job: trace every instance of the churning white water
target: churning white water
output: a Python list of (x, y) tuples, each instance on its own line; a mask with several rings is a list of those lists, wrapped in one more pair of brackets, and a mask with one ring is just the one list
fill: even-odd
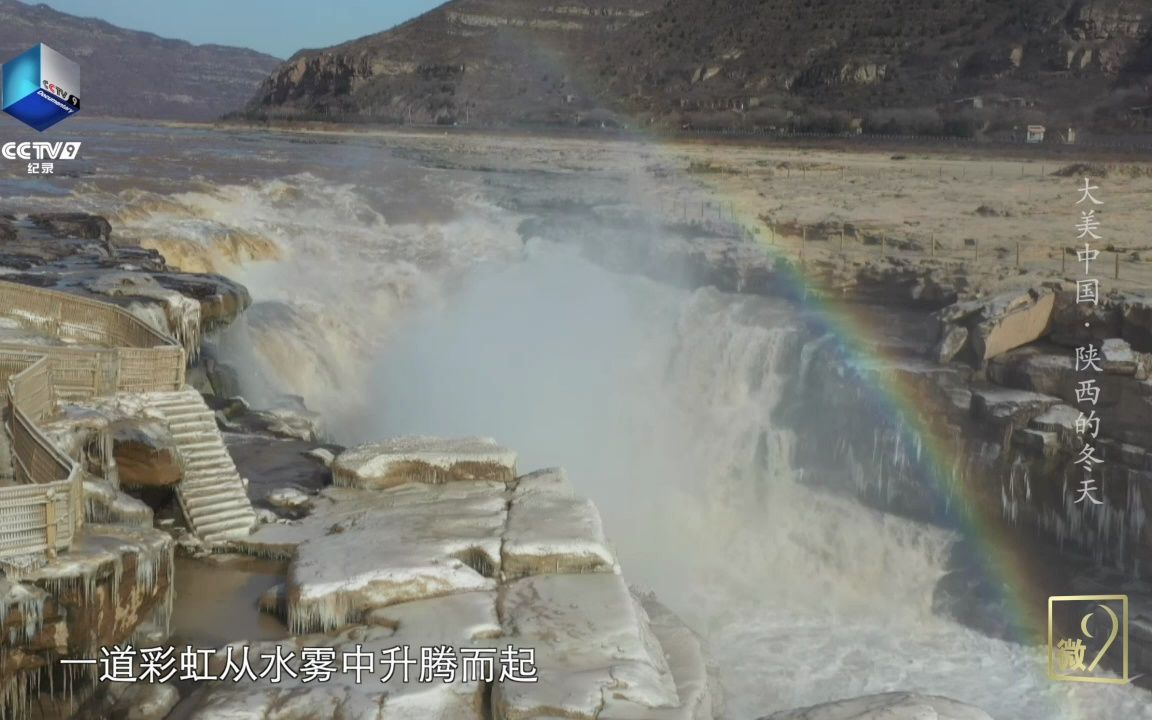
[(468, 188), (457, 188), (457, 212), (451, 220), (393, 223), (353, 186), (335, 186), (304, 174), (266, 183), (172, 196), (129, 224), (137, 229), (165, 227), (171, 242), (203, 242), (195, 216), (270, 238), (279, 258), (239, 262), (233, 271), (258, 300), (247, 326), (236, 330), (255, 352), (244, 358), (252, 392), (297, 392), (328, 417), (336, 441), (351, 442), (404, 433), (489, 435), (521, 452), (523, 469), (563, 464), (576, 485), (599, 505), (629, 579), (656, 592), (704, 635), (728, 697), (727, 717), (752, 718), (782, 709), (891, 689), (944, 694), (982, 707), (999, 720), (1127, 719), (1152, 717), (1147, 694), (1128, 688), (1053, 685), (1044, 676), (1041, 652), (988, 638), (930, 614), (930, 599), (952, 539), (948, 533), (866, 509), (849, 499), (826, 496), (799, 482), (791, 451), (796, 439), (772, 418), (785, 383), (802, 383), (804, 366), (781, 361), (800, 341), (791, 310), (780, 302), (674, 289), (607, 271), (547, 242), (522, 245), (514, 230), (520, 218), (486, 204)]

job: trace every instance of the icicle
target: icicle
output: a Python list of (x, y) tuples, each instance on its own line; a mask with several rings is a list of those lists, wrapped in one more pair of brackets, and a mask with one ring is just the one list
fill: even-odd
[(196, 362), (200, 355), (202, 315), (200, 302), (176, 292), (166, 292), (163, 296), (168, 324), (174, 337), (183, 347), (187, 354), (189, 362)]
[[(43, 611), (45, 599), (45, 594), (36, 587), (20, 584), (12, 584), (7, 593), (9, 599), (0, 601), (0, 626), (4, 625), (9, 611), (12, 607), (18, 612), (23, 622), (21, 626), (10, 629), (9, 640), (12, 645), (30, 640), (39, 633), (43, 625)], [(1, 586), (5, 581), (0, 581)]]

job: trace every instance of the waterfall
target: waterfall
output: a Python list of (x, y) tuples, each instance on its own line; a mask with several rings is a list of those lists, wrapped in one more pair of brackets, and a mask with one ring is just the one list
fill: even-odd
[[(810, 335), (797, 308), (783, 301), (675, 288), (605, 270), (547, 241), (523, 244), (515, 229), (522, 218), (480, 201), (470, 187), (459, 188), (458, 216), (437, 222), (392, 223), (366, 200), (367, 191), (300, 175), (263, 184), (176, 196), (178, 223), (151, 209), (142, 219), (126, 218), (136, 233), (163, 226), (166, 245), (187, 243), (190, 253), (210, 254), (200, 215), (212, 217), (211, 239), (239, 228), (258, 234), (278, 251), (238, 271), (256, 301), (246, 321), (222, 341), (219, 357), (246, 370), (246, 394), (297, 393), (324, 415), (336, 441), (344, 444), (401, 434), (486, 435), (520, 451), (523, 470), (563, 464), (577, 490), (597, 502), (627, 577), (656, 594), (705, 636), (729, 698), (730, 717), (758, 717), (774, 711), (872, 692), (909, 690), (948, 695), (1014, 720), (1065, 720), (1068, 696), (1091, 705), (1102, 717), (1137, 717), (1146, 701), (1137, 691), (1055, 688), (1043, 675), (1039, 652), (992, 639), (932, 614), (932, 594), (956, 537), (950, 530), (879, 511), (876, 506), (931, 503), (934, 513), (958, 513), (959, 492), (925, 498), (910, 477), (927, 456), (917, 417), (894, 415), (853, 386), (834, 337)], [(975, 439), (970, 458), (955, 457), (943, 480), (956, 485), (1000, 447)], [(837, 394), (846, 413), (816, 403)], [(1021, 474), (1008, 490), (1030, 492), (1029, 479)], [(1130, 529), (1145, 520), (1124, 519)]]

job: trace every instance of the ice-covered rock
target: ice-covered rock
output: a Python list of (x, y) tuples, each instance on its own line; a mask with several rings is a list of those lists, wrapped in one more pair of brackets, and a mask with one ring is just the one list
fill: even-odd
[(367, 489), (388, 488), (408, 482), (438, 483), (467, 480), (490, 480), (508, 483), (515, 478), (516, 453), (496, 444), (494, 440), (485, 438), (454, 438), (405, 437), (348, 449), (337, 456), (332, 466), (334, 485)]
[(549, 468), (529, 473), (518, 478), (514, 490), (514, 497), (520, 498), (530, 493), (544, 492), (560, 496), (573, 497), (575, 493), (569, 482), (565, 471), (561, 468)]
[(414, 483), (382, 492), (329, 487), (316, 498), (314, 513), (294, 525), (266, 525), (240, 543), (250, 552), (275, 556), (294, 555), (288, 582), (288, 622), (297, 632), (330, 629), (354, 620), (370, 609), (437, 595), (494, 589), (500, 565), (501, 536), (508, 516), (504, 484), (475, 482), (433, 486)]
[(645, 716), (656, 718), (694, 720), (711, 720), (722, 715), (722, 697), (709, 669), (701, 640), (681, 619), (653, 597), (642, 597), (641, 603), (649, 618), (651, 630), (656, 637), (665, 655), (676, 686), (679, 701), (676, 709), (655, 711)]
[(322, 433), (322, 419), (318, 414), (304, 408), (288, 407), (278, 407), (269, 409), (253, 411), (247, 420), (264, 432), (280, 437), (313, 442), (317, 441)]
[(330, 468), (335, 460), (335, 456), (331, 451), (324, 448), (316, 448), (304, 453), (306, 456), (315, 459), (326, 467)]
[(597, 508), (589, 501), (554, 489), (549, 491), (518, 491), (511, 502), (503, 547), (502, 565), (505, 577), (510, 579), (548, 573), (618, 572), (615, 556), (608, 545)]
[(280, 520), (280, 516), (274, 512), (266, 508), (254, 508), (258, 521), (262, 524), (274, 523)]
[[(458, 674), (450, 681), (419, 682), (419, 666), (409, 667), (406, 683), (400, 665), (385, 683), (384, 652), (396, 647), (408, 647), (414, 660), (419, 660), (421, 649), (443, 646), (455, 649), (495, 647), (501, 631), (494, 592), (471, 592), (398, 604), (371, 612), (370, 625), (352, 625), (332, 635), (309, 635), (276, 642), (251, 645), (249, 657), (274, 652), (276, 645), (300, 658), (302, 648), (333, 648), (337, 658), (356, 650), (370, 654), (376, 661), (357, 683), (355, 673), (336, 672), (327, 682), (303, 682), (302, 678), (283, 677), (280, 682), (220, 682), (207, 684), (194, 699), (188, 717), (205, 719), (226, 718), (233, 720), (379, 720), (405, 718), (434, 718), (446, 720), (479, 720), (484, 717), (485, 682)], [(215, 673), (223, 669), (224, 653), (219, 652), (212, 666)]]
[(1111, 374), (1135, 376), (1138, 365), (1138, 356), (1126, 341), (1116, 338), (1103, 340), (1100, 350), (1102, 370)]
[[(199, 355), (201, 332), (201, 307), (199, 301), (182, 293), (163, 287), (153, 276), (128, 272), (104, 272), (85, 282), (86, 289), (102, 295), (147, 298), (156, 304), (127, 303), (127, 309), (159, 332), (170, 335), (178, 340), (192, 359)], [(155, 310), (160, 310), (160, 317), (156, 316)]]
[(978, 708), (939, 696), (928, 696), (902, 692), (896, 692), (839, 701), (802, 709), (780, 712), (767, 716), (761, 720), (991, 720), (990, 716)]
[(273, 491), (265, 497), (266, 502), (274, 507), (292, 510), (297, 510), (309, 507), (313, 500), (311, 496), (295, 488), (285, 487)]
[(1061, 445), (1072, 449), (1081, 434), (1076, 429), (1076, 424), (1081, 414), (1078, 409), (1064, 404), (1059, 404), (1051, 407), (1031, 421), (1030, 426), (1039, 431), (1055, 435)]
[[(514, 455), (500, 458), (500, 479), (428, 483), (420, 472), (403, 484), (369, 489), (328, 487), (312, 498), (312, 514), (289, 525), (267, 525), (235, 544), (245, 552), (292, 558), (286, 582), (261, 596), (260, 609), (284, 617), (294, 632), (327, 632), (291, 640), (288, 646), (351, 649), (358, 645), (377, 656), (394, 645), (517, 648), (534, 650), (537, 682), (398, 684), (369, 679), (358, 685), (345, 678), (299, 691), (299, 683), (217, 683), (200, 692), (193, 717), (256, 720), (346, 717), (371, 718), (498, 718), (502, 720), (555, 717), (609, 720), (703, 720), (714, 717), (713, 691), (698, 638), (673, 615), (653, 600), (643, 602), (630, 592), (608, 545), (595, 506), (576, 496), (561, 469), (543, 470), (506, 483), (502, 476), (513, 472)], [(480, 456), (494, 457), (499, 448), (489, 441), (479, 441)]]
[(92, 523), (109, 523), (151, 527), (154, 519), (154, 513), (146, 503), (101, 480), (84, 480), (85, 521)]
[[(39, 567), (22, 571), (18, 582), (11, 575), (0, 583), (0, 660), (0, 702), (5, 702), (12, 718), (31, 717), (35, 691), (43, 687), (41, 669), (56, 664), (59, 658), (96, 658), (98, 647), (130, 642), (144, 626), (166, 637), (172, 604), (173, 555), (171, 537), (151, 528), (99, 525), (87, 525), (67, 553)], [(84, 667), (59, 666), (71, 687), (76, 685)]]
[(680, 705), (677, 689), (662, 648), (650, 628), (647, 614), (618, 574), (581, 574), (577, 575), (544, 575), (521, 579), (504, 586), (500, 611), (507, 635), (515, 646), (534, 648), (538, 679), (535, 683), (499, 683), (493, 687), (493, 717), (510, 719), (561, 717), (582, 720), (659, 717), (659, 709), (673, 710)]

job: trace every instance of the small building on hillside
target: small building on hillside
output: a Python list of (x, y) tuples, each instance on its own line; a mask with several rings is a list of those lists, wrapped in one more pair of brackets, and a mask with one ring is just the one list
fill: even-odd
[(1029, 125), (1027, 128), (1026, 143), (1033, 144), (1043, 143), (1045, 138), (1046, 130), (1045, 126), (1041, 125)]

